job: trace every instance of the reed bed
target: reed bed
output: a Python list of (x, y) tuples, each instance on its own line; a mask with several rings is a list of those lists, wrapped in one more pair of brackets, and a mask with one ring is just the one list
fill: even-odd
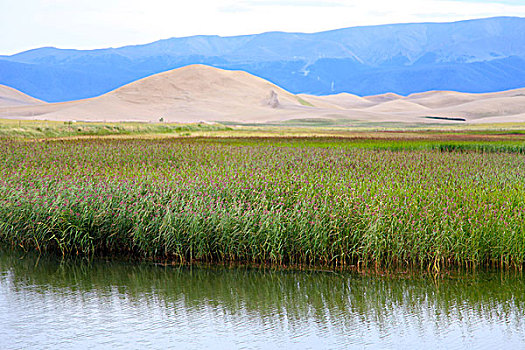
[(329, 140), (330, 146), (313, 146), (295, 139), (248, 142), (244, 140), (193, 139), (113, 140), (96, 139), (43, 142), (25, 142), (0, 139), (0, 241), (28, 249), (71, 255), (124, 255), (189, 262), (197, 260), (209, 262), (232, 261), (277, 264), (295, 264), (341, 266), (357, 265), (387, 268), (410, 265), (437, 270), (452, 265), (475, 266), (488, 265), (504, 268), (521, 268), (525, 260), (525, 156), (519, 153), (481, 152), (467, 149), (460, 152), (436, 149), (398, 150), (349, 147), (346, 140)]

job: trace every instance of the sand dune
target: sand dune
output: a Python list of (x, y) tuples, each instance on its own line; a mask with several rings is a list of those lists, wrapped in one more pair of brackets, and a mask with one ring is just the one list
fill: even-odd
[(0, 107), (19, 106), (33, 105), (45, 103), (43, 101), (39, 100), (21, 92), (17, 90), (4, 85), (0, 85)]
[(413, 94), (406, 97), (405, 100), (415, 103), (428, 108), (441, 108), (458, 105), (474, 101), (480, 97), (475, 95), (477, 94), (462, 93), (450, 91), (432, 91), (428, 92)]
[(370, 107), (375, 105), (376, 103), (370, 101), (365, 98), (355, 95), (347, 93), (340, 93), (338, 94), (322, 96), (318, 96), (303, 94), (298, 95), (304, 99), (312, 103), (316, 106), (332, 106), (333, 108), (344, 109), (354, 109)]
[(384, 94), (369, 96), (364, 97), (364, 99), (375, 103), (380, 103), (401, 99), (402, 97), (403, 96), (393, 93), (386, 93)]
[(440, 114), (445, 114), (461, 116), (469, 120), (474, 119), (481, 119), (491, 117), (511, 117), (525, 112), (525, 96), (505, 97), (480, 98), (460, 105), (435, 109), (434, 112)]
[(325, 96), (314, 96), (305, 94), (295, 95), (265, 80), (241, 71), (229, 71), (202, 65), (192, 65), (151, 76), (137, 81), (95, 98), (61, 103), (45, 103), (8, 87), (0, 86), (0, 117), (29, 119), (95, 121), (119, 121), (220, 122), (227, 121), (257, 123), (305, 119), (325, 120), (343, 124), (347, 121), (430, 123), (457, 123), (510, 122), (525, 121), (525, 89), (482, 94), (470, 94), (447, 91), (435, 91), (413, 94), (406, 97), (391, 93), (374, 96), (361, 97), (347, 93)]
[(418, 104), (407, 101), (403, 99), (395, 99), (397, 100), (392, 100), (375, 105), (371, 107), (365, 108), (369, 111), (379, 112), (384, 113), (390, 113), (405, 112), (418, 111), (418, 112), (427, 110), (428, 108)]
[(266, 121), (286, 119), (286, 114), (296, 114), (303, 109), (312, 109), (302, 105), (296, 96), (267, 81), (244, 72), (223, 70), (201, 65), (194, 65), (158, 74), (132, 83), (101, 96), (89, 99), (62, 103), (55, 103), (37, 108), (0, 108), (0, 116), (14, 116), (53, 120), (118, 121), (159, 121), (162, 117), (164, 121), (182, 122), (239, 120), (246, 121)]

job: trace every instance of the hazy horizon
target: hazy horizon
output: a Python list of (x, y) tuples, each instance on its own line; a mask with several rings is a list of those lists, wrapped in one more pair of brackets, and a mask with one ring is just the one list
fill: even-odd
[(323, 32), (327, 32), (357, 27), (369, 27), (387, 25), (421, 24), (434, 23), (449, 23), (469, 21), (480, 20), (494, 18), (501, 18), (505, 17), (516, 18), (525, 18), (521, 16), (493, 16), (491, 17), (475, 18), (453, 21), (437, 21), (415, 22), (402, 22), (366, 25), (362, 25), (328, 29), (315, 32), (301, 32), (277, 31), (271, 31), (233, 35), (202, 34), (198, 34), (185, 36), (175, 36), (157, 39), (150, 42), (132, 43), (119, 46), (96, 47), (90, 48), (61, 47), (49, 45), (47, 46), (40, 46), (8, 54), (4, 54), (0, 53), (0, 55), (8, 56), (42, 48), (51, 48), (63, 50), (80, 50), (78, 51), (86, 50), (111, 49), (115, 48), (116, 49), (129, 46), (139, 46), (170, 39), (179, 39), (206, 36), (215, 36), (224, 38), (256, 35), (275, 32), (279, 32), (291, 34), (295, 33), (306, 34), (311, 34)]
[(394, 3), (383, 0), (370, 0), (365, 3), (356, 1), (278, 0), (263, 1), (259, 0), (226, 1), (197, 0), (182, 5), (171, 1), (155, 0), (145, 3), (138, 1), (105, 1), (99, 0), (70, 2), (63, 0), (5, 0), (0, 7), (0, 31), (11, 34), (0, 36), (0, 55), (9, 55), (41, 47), (54, 47), (68, 49), (94, 49), (138, 45), (169, 38), (202, 35), (235, 36), (277, 31), (310, 33), (351, 27), (401, 23), (446, 22), (502, 16), (525, 17), (525, 4), (519, 0), (494, 0), (490, 1), (476, 0), (401, 0)]

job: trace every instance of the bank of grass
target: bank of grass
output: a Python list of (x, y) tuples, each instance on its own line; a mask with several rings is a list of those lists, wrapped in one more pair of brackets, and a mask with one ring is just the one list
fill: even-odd
[(185, 124), (161, 123), (141, 123), (137, 122), (121, 123), (100, 123), (78, 122), (67, 122), (28, 120), (14, 120), (0, 119), (0, 138), (33, 139), (66, 138), (89, 136), (109, 136), (130, 135), (134, 136), (141, 135), (163, 135), (167, 134), (175, 136), (191, 136), (192, 133), (197, 133), (221, 131), (226, 131), (232, 128), (218, 124), (207, 124), (203, 123)]
[(268, 138), (252, 137), (236, 138), (210, 139), (200, 138), (199, 142), (209, 142), (214, 143), (218, 142), (240, 146), (253, 146), (262, 144), (269, 146), (300, 148), (319, 148), (350, 149), (355, 148), (360, 149), (400, 151), (435, 150), (443, 152), (462, 152), (471, 151), (480, 152), (525, 153), (525, 137), (517, 137), (513, 139), (505, 138), (473, 138), (451, 137), (449, 137), (454, 135), (448, 135), (448, 137), (442, 137), (442, 134), (433, 134), (423, 138), (419, 136), (415, 138), (411, 138), (405, 135), (400, 135), (400, 138), (395, 138), (396, 135), (388, 137), (375, 135), (372, 133), (362, 133), (361, 135), (350, 137), (294, 137)]
[(227, 261), (275, 264), (327, 265), (334, 267), (354, 265), (388, 268), (408, 265), (437, 270), (450, 266), (490, 266), (521, 269), (525, 260), (525, 157), (518, 152), (492, 150), (423, 148), (407, 149), (352, 146), (353, 139), (316, 138), (212, 138), (86, 139), (34, 142), (0, 140), (0, 241), (27, 249), (70, 255), (128, 255), (185, 262), (198, 261), (210, 262)]
[(359, 128), (325, 127), (297, 127), (284, 125), (278, 126), (257, 126), (210, 124), (201, 123), (191, 124), (156, 123), (106, 123), (62, 122), (27, 120), (14, 120), (0, 119), (0, 138), (9, 139), (31, 140), (96, 138), (100, 137), (121, 138), (143, 138), (148, 139), (192, 137), (203, 142), (223, 142), (231, 145), (246, 146), (261, 144), (283, 147), (356, 148), (399, 151), (404, 150), (426, 150), (525, 153), (525, 124), (498, 124), (484, 125), (482, 129), (479, 125), (453, 126), (435, 126), (421, 125), (417, 127), (398, 126), (394, 128), (376, 128), (368, 126)]

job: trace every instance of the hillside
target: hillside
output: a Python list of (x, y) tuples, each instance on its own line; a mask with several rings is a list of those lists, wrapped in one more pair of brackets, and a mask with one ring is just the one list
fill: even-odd
[(229, 71), (201, 65), (191, 65), (142, 79), (95, 98), (59, 103), (53, 103), (32, 107), (20, 107), (0, 108), (0, 116), (56, 120), (115, 121), (157, 121), (161, 120), (183, 122), (216, 121), (230, 120), (259, 121), (278, 120), (290, 110), (304, 108), (295, 96), (271, 83), (242, 71)]
[(143, 45), (93, 50), (75, 50), (51, 48), (40, 48), (9, 56), (0, 56), (0, 83), (13, 87), (45, 101), (54, 102), (94, 97), (144, 77), (192, 64), (204, 64), (231, 70), (242, 70), (268, 80), (291, 92), (324, 95), (345, 92), (361, 96), (374, 95), (392, 92), (403, 95), (433, 90), (448, 90), (477, 93), (498, 91), (525, 87), (525, 18), (499, 17), (448, 23), (413, 23), (347, 28), (311, 34), (275, 32), (232, 37), (200, 36), (167, 39)]
[(7, 86), (0, 85), (0, 107), (19, 106), (34, 105), (44, 103), (43, 101), (34, 98), (17, 90)]
[(23, 102), (0, 106), (0, 117), (68, 121), (89, 121), (196, 122), (272, 123), (315, 121), (332, 125), (348, 125), (354, 122), (378, 123), (387, 122), (410, 123), (449, 123), (525, 122), (525, 88), (493, 93), (476, 94), (447, 91), (434, 91), (403, 96), (392, 93), (362, 97), (346, 93), (333, 95), (319, 96), (303, 94), (295, 95), (263, 79), (242, 71), (230, 71), (203, 65), (192, 65), (157, 74), (131, 83), (98, 97), (61, 103), (43, 103), (10, 89), (5, 89)]

